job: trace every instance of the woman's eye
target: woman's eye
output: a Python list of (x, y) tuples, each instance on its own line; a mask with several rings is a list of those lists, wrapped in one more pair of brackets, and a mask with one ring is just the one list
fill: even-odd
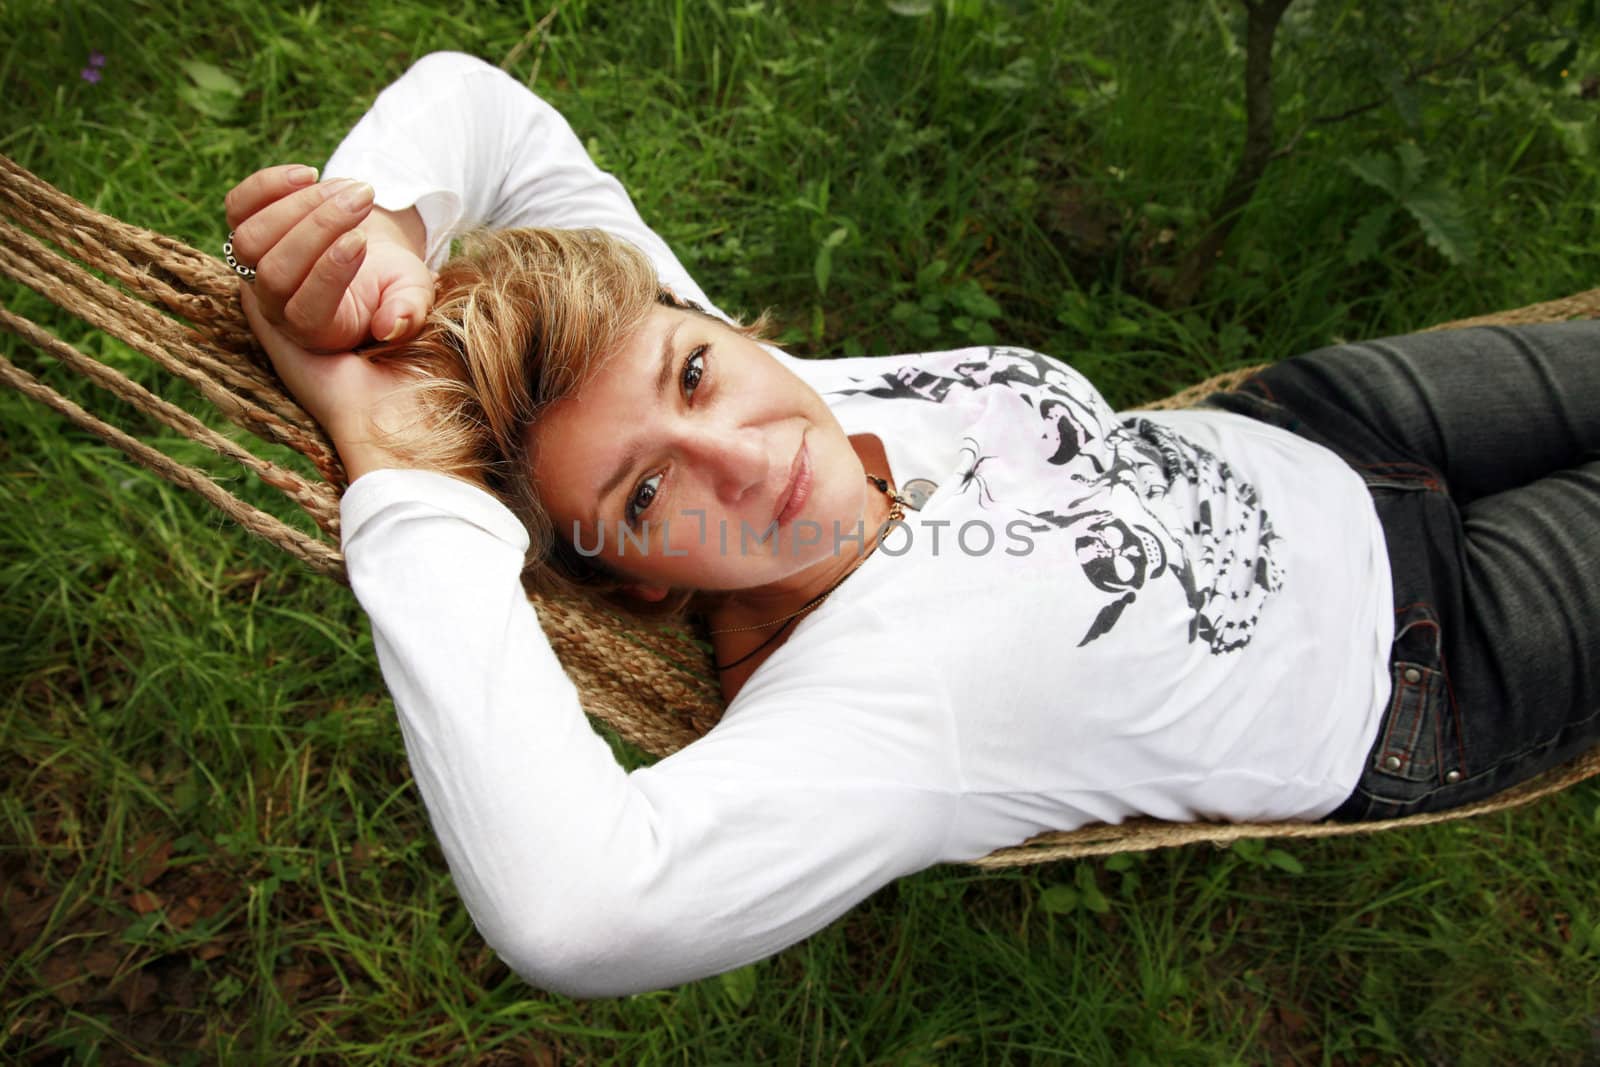
[(691, 396), (700, 384), (705, 372), (705, 355), (708, 347), (702, 344), (692, 351), (684, 363), (681, 378), (681, 383), (686, 395)]
[(638, 485), (626, 506), (625, 517), (630, 526), (636, 525), (644, 511), (648, 509), (657, 494), (663, 476), (658, 473), (647, 478)]
[[(659, 492), (663, 476), (659, 472), (640, 482), (625, 506), (625, 520), (631, 526), (635, 526), (651, 505)], [(680, 378), (680, 384), (686, 396), (691, 398), (701, 384), (705, 374), (705, 358), (709, 346), (701, 344), (692, 350), (684, 362)]]

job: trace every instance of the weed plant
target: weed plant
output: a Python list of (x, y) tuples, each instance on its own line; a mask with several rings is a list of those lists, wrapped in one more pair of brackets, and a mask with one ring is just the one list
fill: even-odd
[[(0, 769), (1, 1059), (27, 1063), (528, 1063), (839, 1064), (1594, 1063), (1600, 1055), (1600, 792), (1588, 785), (1516, 814), (1356, 840), (1188, 849), (999, 873), (939, 867), (884, 889), (824, 932), (762, 964), (667, 992), (584, 1004), (528, 990), (480, 942), (454, 893), (413, 787), (364, 621), (347, 590), (301, 570), (61, 421), (11, 394), (0, 396)], [(1477, 0), (1385, 5), (1299, 0), (1279, 30), (1277, 158), (1197, 300), (1177, 307), (1161, 294), (1230, 171), (1241, 139), (1241, 10), (1224, 0), (906, 0), (589, 2), (501, 4), (58, 3), (10, 0), (0, 8), (0, 150), (97, 208), (212, 249), (221, 246), (225, 189), (261, 164), (324, 159), (378, 89), (428, 50), (459, 49), (502, 63), (559, 106), (710, 292), (732, 311), (773, 310), (786, 344), (814, 357), (1005, 341), (1050, 351), (1087, 372), (1116, 404), (1131, 405), (1233, 366), (1563, 295), (1593, 284), (1598, 271), (1597, 54), (1593, 2), (1505, 7)], [(103, 337), (62, 322), (67, 338), (154, 383), (139, 357)], [(87, 391), (5, 336), (4, 353), (76, 395)], [(49, 319), (39, 298), (7, 285), (6, 305)], [(134, 426), (188, 460), (194, 451), (135, 418)], [(230, 487), (270, 508), (272, 495), (236, 475)]]

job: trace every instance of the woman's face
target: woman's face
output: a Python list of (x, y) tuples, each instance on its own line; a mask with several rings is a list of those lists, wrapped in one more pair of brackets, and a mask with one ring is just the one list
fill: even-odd
[(646, 596), (669, 589), (722, 591), (797, 588), (813, 578), (808, 569), (859, 549), (858, 535), (868, 500), (863, 467), (844, 431), (818, 394), (755, 343), (710, 317), (657, 306), (638, 332), (577, 392), (549, 407), (531, 427), (534, 486), (556, 524), (557, 534), (622, 574)]

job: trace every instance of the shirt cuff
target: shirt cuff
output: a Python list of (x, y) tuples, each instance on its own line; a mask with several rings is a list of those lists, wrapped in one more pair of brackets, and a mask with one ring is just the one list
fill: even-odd
[(352, 178), (370, 183), (374, 187), (376, 207), (396, 213), (415, 207), (426, 231), (425, 263), (436, 272), (448, 258), (451, 241), (457, 236), (464, 210), (461, 196), (455, 191), (439, 187), (436, 183), (412, 173), (399, 161), (371, 152), (355, 154), (336, 153), (327, 165), (323, 179)]
[(392, 508), (405, 506), (412, 512), (460, 519), (479, 528), (523, 553), (527, 551), (529, 538), (525, 528), (506, 506), (490, 493), (465, 481), (439, 472), (415, 469), (383, 469), (367, 473), (351, 484), (341, 499), (342, 548), (347, 552), (364, 527)]

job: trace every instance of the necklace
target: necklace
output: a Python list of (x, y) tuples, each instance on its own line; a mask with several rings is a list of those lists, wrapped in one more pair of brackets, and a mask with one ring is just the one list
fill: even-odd
[[(779, 628), (748, 653), (729, 663), (713, 663), (713, 669), (720, 672), (739, 666), (776, 641), (795, 620), (820, 605), (849, 577), (863, 564), (866, 557), (864, 552), (861, 559), (822, 592), (794, 611), (759, 624), (710, 630), (710, 635), (753, 631), (780, 624)], [(876, 544), (881, 545), (891, 527), (904, 520), (904, 509), (907, 503), (892, 487), (887, 480), (868, 474), (866, 478), (869, 484), (884, 494), (890, 502), (888, 519), (877, 535)]]

